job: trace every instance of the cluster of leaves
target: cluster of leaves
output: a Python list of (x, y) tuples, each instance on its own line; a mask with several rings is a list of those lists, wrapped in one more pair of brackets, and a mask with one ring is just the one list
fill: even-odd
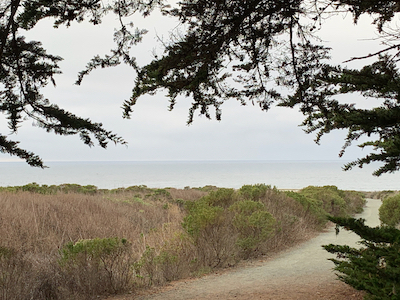
[(128, 241), (123, 238), (96, 238), (77, 241), (76, 243), (71, 242), (64, 245), (60, 252), (60, 257), (59, 262), (60, 266), (68, 275), (69, 280), (74, 286), (75, 291), (88, 295), (95, 295), (121, 292), (131, 287), (133, 275), (133, 262), (132, 250)]

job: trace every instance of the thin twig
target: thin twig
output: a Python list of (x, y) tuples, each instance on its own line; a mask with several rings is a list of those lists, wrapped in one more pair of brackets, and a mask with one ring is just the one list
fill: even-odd
[(360, 57), (356, 57), (350, 58), (350, 59), (343, 62), (344, 63), (345, 63), (356, 60), (364, 59), (372, 57), (380, 54), (384, 52), (386, 52), (395, 48), (396, 48), (400, 49), (400, 44), (397, 44), (392, 46), (379, 51), (371, 54), (369, 54), (365, 56)]

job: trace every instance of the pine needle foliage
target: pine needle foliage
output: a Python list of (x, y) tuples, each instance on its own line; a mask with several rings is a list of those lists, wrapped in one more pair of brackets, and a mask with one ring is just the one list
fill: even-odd
[(382, 300), (391, 300), (400, 298), (400, 230), (393, 227), (387, 227), (385, 226), (372, 228), (365, 225), (365, 220), (361, 219), (331, 217), (328, 219), (336, 223), (337, 233), (342, 227), (355, 233), (361, 237), (360, 248), (353, 248), (346, 245), (333, 245), (333, 244), (322, 246), (329, 252), (337, 255), (337, 259), (330, 259), (335, 265), (335, 270), (339, 272), (338, 278), (353, 287), (367, 292), (367, 299)]

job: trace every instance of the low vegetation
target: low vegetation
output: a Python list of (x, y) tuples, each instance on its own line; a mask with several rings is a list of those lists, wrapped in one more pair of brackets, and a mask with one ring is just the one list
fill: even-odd
[(324, 228), (327, 215), (338, 216), (349, 216), (361, 210), (365, 200), (360, 193), (337, 190), (334, 186), (318, 187), (308, 187), (298, 192), (283, 192), (263, 184), (244, 186), (238, 190), (213, 187), (174, 189), (151, 189), (145, 186), (139, 186), (110, 190), (100, 190), (95, 187), (66, 184), (58, 186), (47, 186), (33, 183), (25, 186), (0, 188), (0, 289), (0, 300), (27, 299), (94, 299), (101, 295), (130, 292), (182, 278), (201, 275), (214, 269), (233, 266), (242, 260), (262, 256), (290, 246), (307, 238), (317, 230)]

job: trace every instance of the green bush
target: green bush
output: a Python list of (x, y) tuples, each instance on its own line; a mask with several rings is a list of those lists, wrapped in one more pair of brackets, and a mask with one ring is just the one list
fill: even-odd
[(212, 191), (206, 196), (202, 198), (202, 201), (206, 202), (210, 206), (226, 208), (236, 201), (237, 198), (234, 189), (221, 188), (215, 191)]
[(327, 213), (323, 208), (323, 204), (322, 200), (321, 200), (307, 196), (300, 192), (296, 192), (288, 191), (285, 194), (298, 202), (302, 205), (306, 212), (309, 212), (317, 218), (318, 222), (323, 224), (326, 223), (326, 217)]
[(72, 289), (80, 293), (90, 296), (125, 291), (131, 287), (133, 272), (132, 264), (133, 265), (131, 249), (130, 245), (126, 239), (117, 238), (89, 239), (81, 240), (75, 243), (70, 242), (63, 247), (60, 252), (61, 257), (59, 261), (60, 266), (64, 271), (69, 285), (73, 286)]
[(266, 193), (267, 191), (271, 189), (271, 186), (263, 184), (258, 184), (254, 185), (246, 185), (242, 186), (239, 190), (240, 195), (245, 199), (250, 200), (256, 201), (263, 197)]
[[(156, 258), (157, 256), (155, 248), (150, 246), (146, 245), (146, 249), (143, 253), (139, 261), (134, 263), (134, 269), (137, 277), (142, 279), (143, 283), (149, 286), (153, 285), (155, 279), (157, 274)], [(156, 283), (158, 283), (157, 280)]]
[(96, 194), (98, 190), (96, 186), (92, 185), (80, 186), (82, 185), (76, 184), (63, 184), (58, 186), (59, 191), (65, 193), (75, 193), (92, 194), (90, 195)]
[(380, 208), (379, 209), (379, 215), (380, 221), (384, 224), (391, 226), (396, 226), (400, 224), (400, 194), (398, 194), (398, 195), (384, 199), (382, 204)]
[(190, 276), (191, 266), (192, 263), (195, 259), (194, 248), (191, 240), (186, 234), (180, 233), (182, 234), (177, 234), (171, 239), (165, 242), (161, 249), (157, 251), (154, 247), (146, 246), (146, 249), (138, 262), (134, 264), (136, 274), (138, 281), (143, 285), (148, 286), (160, 284), (170, 281)]
[(247, 256), (258, 247), (261, 242), (265, 241), (274, 230), (275, 220), (273, 216), (268, 212), (262, 203), (250, 200), (243, 200), (235, 203), (228, 209), (234, 213), (232, 224), (239, 233), (237, 243)]
[(313, 199), (312, 201), (316, 201), (325, 212), (332, 215), (337, 216), (346, 216), (346, 202), (343, 197), (343, 191), (338, 190), (338, 188), (334, 186), (325, 186), (321, 187), (309, 186), (299, 192), (308, 198)]
[(208, 228), (215, 227), (221, 224), (224, 220), (224, 210), (222, 207), (209, 205), (207, 196), (198, 201), (192, 202), (186, 202), (186, 208), (188, 212), (187, 216), (185, 217), (182, 225), (185, 230), (193, 237), (198, 237), (202, 231)]
[[(199, 268), (206, 267), (222, 267), (230, 260), (235, 260), (236, 248), (235, 242), (236, 236), (231, 227), (231, 216), (227, 210), (220, 206), (213, 206), (212, 203), (224, 203), (227, 198), (222, 197), (220, 192), (216, 191), (217, 194), (212, 193), (211, 198), (206, 196), (194, 202), (190, 201), (186, 202), (187, 215), (184, 219), (182, 226), (191, 238), (196, 249), (196, 260)], [(225, 189), (222, 195), (233, 195), (233, 191)], [(224, 201), (218, 201), (222, 199)]]

